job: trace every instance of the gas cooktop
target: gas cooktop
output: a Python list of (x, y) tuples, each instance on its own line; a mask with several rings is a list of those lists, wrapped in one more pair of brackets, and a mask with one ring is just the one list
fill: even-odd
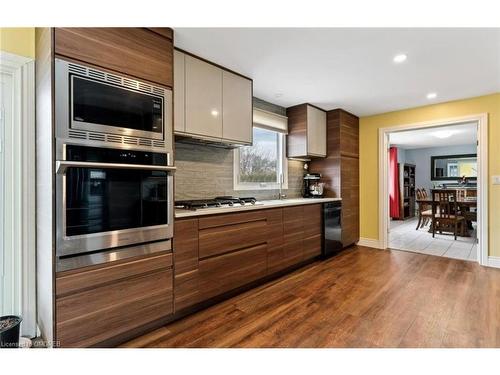
[(253, 197), (241, 197), (225, 196), (222, 196), (211, 199), (205, 199), (187, 200), (175, 201), (175, 206), (176, 208), (192, 210), (211, 208), (230, 207), (238, 207), (248, 205), (255, 205), (260, 203)]

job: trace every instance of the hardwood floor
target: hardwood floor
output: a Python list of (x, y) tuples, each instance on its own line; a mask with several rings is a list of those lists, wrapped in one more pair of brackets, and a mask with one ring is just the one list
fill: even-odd
[(500, 270), (480, 266), (473, 262), (399, 251), (379, 250), (355, 246), (326, 261), (319, 261), (283, 277), (166, 326), (123, 345), (125, 347), (500, 347)]

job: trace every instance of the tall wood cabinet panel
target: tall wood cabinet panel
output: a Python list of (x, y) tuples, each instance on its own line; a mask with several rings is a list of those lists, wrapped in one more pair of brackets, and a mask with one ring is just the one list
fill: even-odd
[(313, 159), (309, 165), (309, 171), (321, 173), (323, 180), (326, 184), (326, 197), (342, 197), (342, 242), (345, 247), (359, 241), (359, 118), (341, 109), (327, 111), (327, 157), (323, 159)]
[(252, 101), (252, 81), (235, 74), (227, 71), (223, 71), (223, 138), (243, 143), (252, 143), (253, 134), (252, 127), (253, 118)]
[(185, 55), (185, 131), (188, 133), (217, 138), (222, 138), (222, 70), (215, 66), (193, 57), (189, 55)]
[(55, 54), (115, 71), (119, 73), (170, 87), (173, 85), (173, 45), (172, 38), (166, 37), (168, 31), (157, 32), (144, 28), (95, 28), (55, 28)]
[(185, 124), (185, 54), (177, 50), (174, 50), (174, 90), (173, 94), (174, 98), (174, 131), (185, 132), (186, 125)]
[(326, 112), (309, 104), (306, 103), (292, 107), (287, 108), (288, 124), (287, 147), (287, 156), (300, 158), (325, 157), (327, 152), (326, 129)]

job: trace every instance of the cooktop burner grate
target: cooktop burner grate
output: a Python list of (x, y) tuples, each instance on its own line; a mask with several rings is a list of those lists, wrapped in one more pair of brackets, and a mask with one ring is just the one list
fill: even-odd
[(246, 197), (242, 198), (230, 196), (221, 196), (213, 199), (205, 199), (187, 200), (175, 201), (175, 208), (180, 208), (192, 210), (208, 208), (227, 206), (243, 205), (248, 204), (254, 204), (258, 201), (252, 197)]

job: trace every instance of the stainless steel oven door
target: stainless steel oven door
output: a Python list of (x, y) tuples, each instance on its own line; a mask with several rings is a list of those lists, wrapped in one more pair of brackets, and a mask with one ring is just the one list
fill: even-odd
[(70, 161), (56, 161), (56, 253), (57, 257), (80, 254), (124, 246), (168, 239), (173, 237), (174, 204), (173, 199), (173, 173), (175, 167), (151, 165), (119, 164)]

